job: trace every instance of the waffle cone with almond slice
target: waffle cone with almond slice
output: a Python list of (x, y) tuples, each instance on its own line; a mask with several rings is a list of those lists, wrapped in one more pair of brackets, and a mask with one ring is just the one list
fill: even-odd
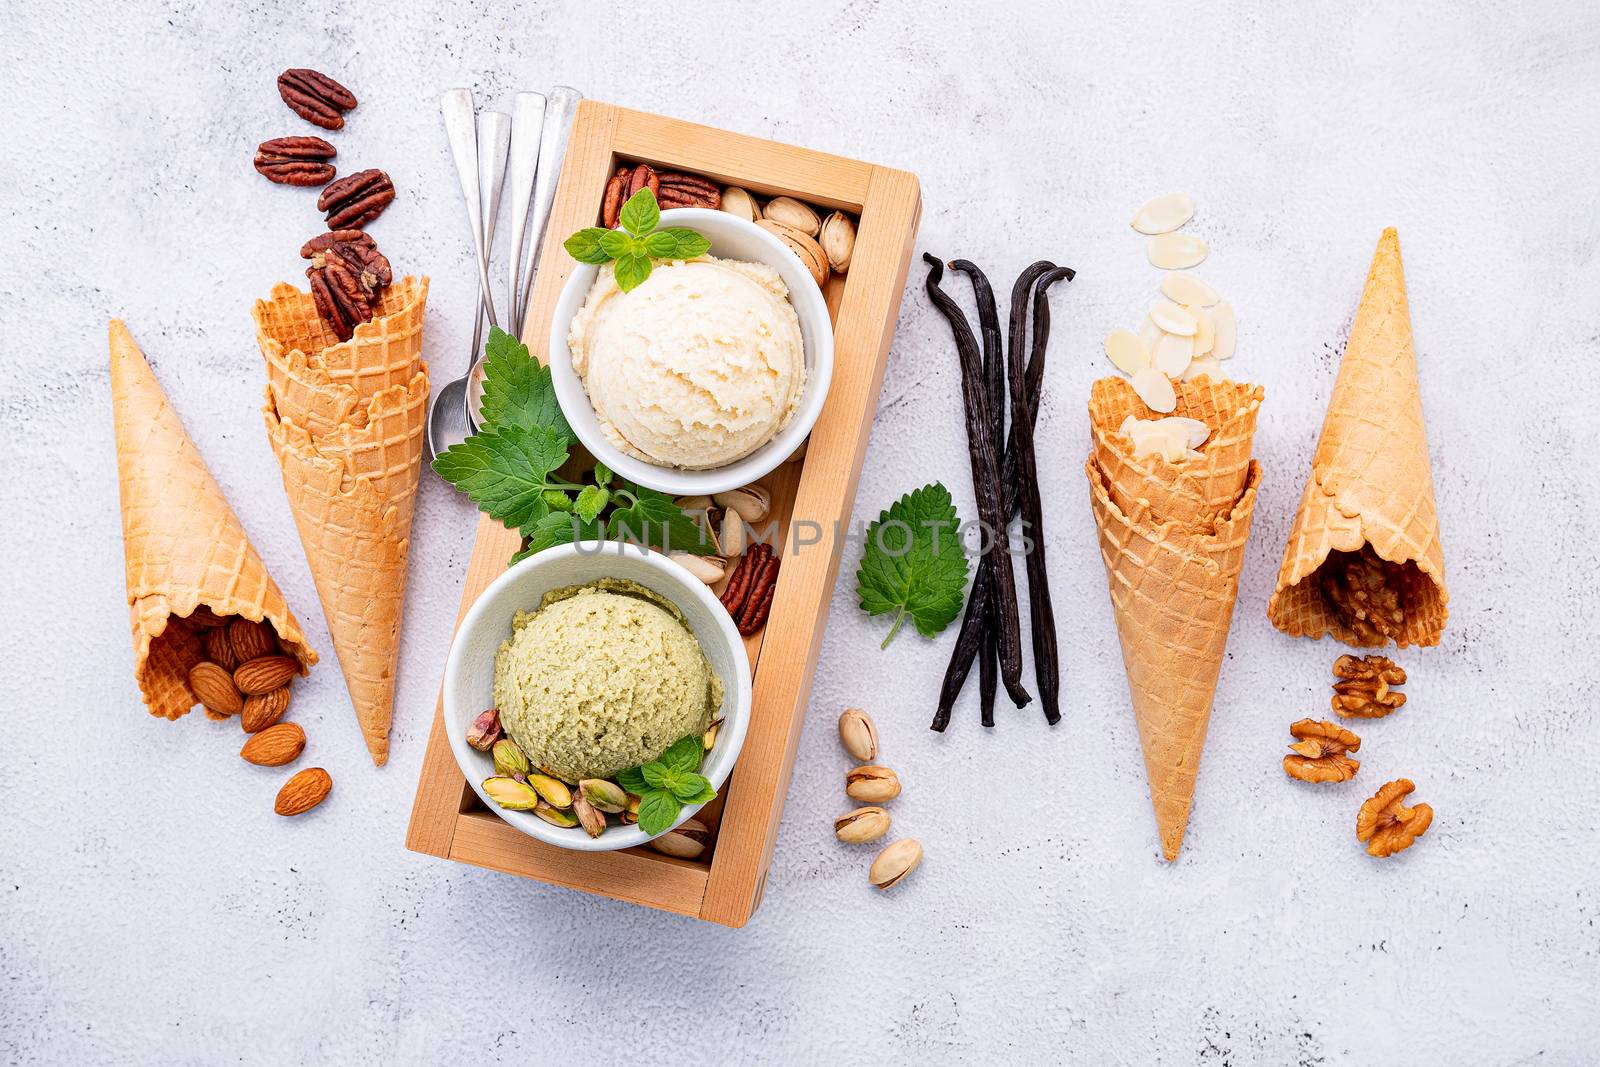
[(269, 371), (264, 418), (364, 740), (376, 765), (387, 761), (412, 516), (421, 468), (429, 382), (420, 347), (428, 281), (405, 277), (386, 290), (374, 320), (357, 326), (351, 339), (340, 343), (319, 317), (309, 294), (283, 283), (254, 308), (260, 346)]
[(127, 587), (138, 684), (151, 714), (174, 720), (188, 713), (199, 700), (189, 683), (189, 672), (206, 657), (197, 612), (223, 618), (237, 616), (270, 625), (283, 652), (299, 662), (302, 675), (318, 658), (170, 403), (126, 326), (119, 320), (110, 321), (110, 370), (115, 420)]
[(1118, 429), (1128, 414), (1145, 420), (1162, 417), (1144, 405), (1124, 378), (1106, 378), (1094, 384), (1090, 405), (1093, 446), (1086, 468), (1095, 519), (1164, 857), (1176, 860), (1185, 832), (1214, 695), (1223, 659), (1262, 468), (1249, 456), (1261, 387), (1204, 378), (1174, 384), (1178, 407), (1170, 414), (1204, 421), (1212, 434), (1199, 450), (1202, 458), (1170, 463), (1158, 457), (1134, 456), (1132, 441)]
[[(1392, 227), (1381, 234), (1346, 347), (1316, 451), (1268, 609), (1272, 624), (1289, 635), (1319, 638), (1326, 634), (1353, 646), (1438, 645), (1448, 614), (1448, 597), (1402, 263), (1396, 231)], [(1393, 575), (1401, 597), (1399, 615), (1378, 633), (1334, 607), (1325, 591), (1329, 567), (1344, 567), (1348, 558), (1333, 553), (1363, 553), (1368, 547)]]

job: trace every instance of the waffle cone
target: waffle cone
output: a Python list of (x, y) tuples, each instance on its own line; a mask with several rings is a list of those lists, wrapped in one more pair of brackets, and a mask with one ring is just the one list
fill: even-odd
[(203, 643), (188, 618), (202, 605), (222, 616), (240, 616), (272, 626), (285, 652), (300, 661), (302, 673), (317, 660), (294, 617), (123, 322), (110, 321), (110, 364), (123, 526), (127, 596), (130, 606), (136, 677), (151, 714), (177, 720), (199, 702), (187, 682), (189, 670), (204, 658)]
[(1311, 580), (1332, 551), (1356, 552), (1368, 543), (1384, 561), (1413, 564), (1425, 580), (1416, 583), (1419, 592), (1405, 604), (1405, 617), (1398, 645), (1437, 645), (1448, 615), (1448, 597), (1402, 264), (1396, 230), (1389, 228), (1380, 237), (1346, 347), (1316, 451), (1268, 609), (1270, 622), (1289, 635), (1319, 638), (1328, 633), (1351, 646), (1362, 643), (1328, 606), (1317, 582)]
[(387, 761), (412, 516), (421, 467), (429, 382), (420, 347), (427, 281), (408, 278), (387, 289), (380, 316), (358, 327), (350, 341), (338, 342), (322, 322), (309, 295), (283, 283), (255, 307), (259, 343), (268, 368), (265, 422), (364, 740), (376, 765)]
[(1093, 447), (1086, 465), (1091, 500), (1164, 857), (1176, 860), (1186, 828), (1215, 689), (1220, 672), (1262, 470), (1249, 456), (1261, 388), (1203, 378), (1174, 384), (1179, 403), (1173, 414), (1200, 419), (1213, 429), (1199, 459), (1171, 465), (1156, 457), (1134, 457), (1130, 440), (1117, 431), (1126, 414), (1155, 418), (1121, 378), (1095, 382), (1090, 405)]

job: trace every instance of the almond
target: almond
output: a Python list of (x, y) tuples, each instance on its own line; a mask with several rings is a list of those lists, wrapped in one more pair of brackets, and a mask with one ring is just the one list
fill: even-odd
[(240, 756), (247, 762), (260, 766), (282, 766), (295, 760), (303, 751), (306, 741), (303, 729), (297, 723), (287, 722), (273, 725), (251, 736), (240, 750)]
[(278, 644), (273, 631), (263, 624), (240, 616), (231, 621), (227, 629), (229, 643), (232, 647), (236, 665), (278, 653)]
[(264, 695), (287, 685), (298, 672), (299, 664), (295, 658), (279, 655), (271, 655), (255, 658), (243, 663), (234, 671), (233, 680), (239, 691), (247, 695)]
[(204, 644), (206, 658), (230, 673), (238, 664), (225, 626), (204, 631)]
[(191, 668), (188, 678), (190, 688), (202, 704), (212, 712), (224, 716), (236, 715), (242, 710), (243, 704), (239, 691), (228, 671), (217, 664), (203, 661)]
[(290, 688), (284, 687), (265, 694), (248, 696), (244, 699), (241, 720), (242, 729), (247, 733), (254, 734), (271, 726), (279, 721), (287, 710), (290, 702)]
[(295, 816), (310, 810), (325, 800), (332, 788), (331, 776), (323, 768), (309, 768), (296, 774), (287, 781), (278, 794), (274, 811), (281, 816)]

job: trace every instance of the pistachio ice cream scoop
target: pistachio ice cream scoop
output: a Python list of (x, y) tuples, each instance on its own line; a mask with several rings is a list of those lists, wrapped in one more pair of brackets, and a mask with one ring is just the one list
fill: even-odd
[(723, 687), (679, 609), (670, 601), (639, 584), (619, 579), (602, 579), (592, 584), (553, 590), (544, 596), (537, 610), (516, 615), (512, 633), (496, 654), (494, 693), (504, 731), (523, 749), (531, 763), (568, 782), (612, 778), (621, 771), (654, 760), (680, 737), (703, 734), (722, 701)]

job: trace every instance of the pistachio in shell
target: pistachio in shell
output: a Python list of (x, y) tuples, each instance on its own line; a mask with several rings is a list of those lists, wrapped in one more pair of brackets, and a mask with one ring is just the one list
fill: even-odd
[(541, 802), (538, 794), (528, 785), (513, 778), (501, 776), (495, 776), (483, 780), (482, 789), (497, 805), (508, 810), (532, 810)]

